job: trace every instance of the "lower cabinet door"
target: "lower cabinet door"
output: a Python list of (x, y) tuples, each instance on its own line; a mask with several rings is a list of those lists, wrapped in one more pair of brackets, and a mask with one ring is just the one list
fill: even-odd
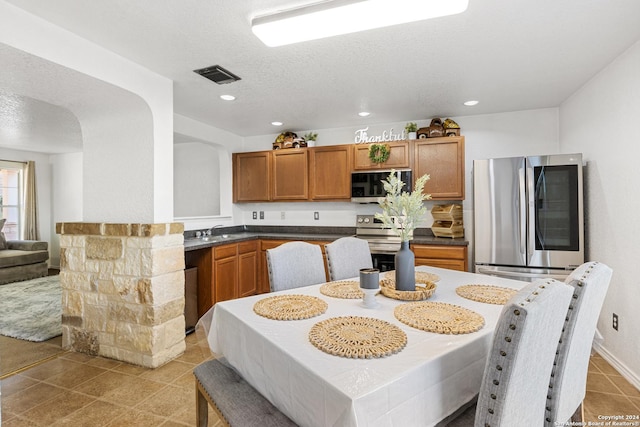
[(217, 302), (233, 299), (238, 297), (237, 286), (237, 277), (238, 265), (237, 256), (227, 258), (217, 259), (214, 262), (214, 300)]
[(253, 295), (257, 293), (258, 277), (258, 256), (256, 251), (238, 254), (238, 289), (239, 297), (243, 297)]

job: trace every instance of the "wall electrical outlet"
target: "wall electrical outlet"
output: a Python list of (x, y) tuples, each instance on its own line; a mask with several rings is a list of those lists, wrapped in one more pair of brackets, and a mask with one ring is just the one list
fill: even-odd
[(252, 217), (254, 220), (257, 219), (257, 212), (255, 211), (252, 212)]
[(319, 220), (319, 212), (314, 212), (314, 220)]
[(281, 211), (281, 220), (285, 220), (285, 218), (286, 216), (284, 211)]
[(259, 213), (260, 215), (260, 219), (263, 220), (264, 218), (264, 211), (260, 211)]
[(617, 331), (618, 331), (619, 321), (618, 315), (615, 313), (613, 313), (612, 324), (613, 329)]

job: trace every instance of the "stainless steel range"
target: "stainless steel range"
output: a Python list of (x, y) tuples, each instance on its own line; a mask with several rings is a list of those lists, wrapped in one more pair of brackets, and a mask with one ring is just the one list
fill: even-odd
[(399, 250), (401, 241), (399, 237), (389, 228), (383, 227), (382, 222), (374, 217), (374, 215), (357, 215), (356, 226), (356, 237), (366, 240), (369, 244), (372, 255), (373, 266), (381, 271), (393, 270), (395, 267), (395, 253)]

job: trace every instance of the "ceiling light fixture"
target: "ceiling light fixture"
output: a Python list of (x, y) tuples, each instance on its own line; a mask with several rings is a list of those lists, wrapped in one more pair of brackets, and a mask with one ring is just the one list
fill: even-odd
[(370, 112), (363, 111), (358, 113), (358, 115), (361, 117), (366, 117), (370, 115), (371, 114)]
[(232, 95), (221, 95), (220, 98), (226, 101), (232, 101), (236, 99), (236, 97)]
[(270, 123), (274, 126), (282, 126), (283, 124), (283, 122), (275, 121), (274, 121)]
[(471, 100), (463, 103), (466, 106), (474, 106), (478, 104), (480, 102), (476, 100)]
[(468, 8), (468, 0), (326, 0), (297, 8), (257, 17), (252, 20), (252, 32), (266, 45), (272, 47), (356, 32), (461, 13)]

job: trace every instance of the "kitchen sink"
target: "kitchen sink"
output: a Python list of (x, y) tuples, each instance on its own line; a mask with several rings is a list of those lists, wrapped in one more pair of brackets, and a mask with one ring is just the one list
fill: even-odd
[(227, 239), (230, 236), (227, 234), (223, 234), (221, 235), (210, 235), (206, 236), (196, 239), (197, 240), (201, 240), (207, 242), (215, 242)]

